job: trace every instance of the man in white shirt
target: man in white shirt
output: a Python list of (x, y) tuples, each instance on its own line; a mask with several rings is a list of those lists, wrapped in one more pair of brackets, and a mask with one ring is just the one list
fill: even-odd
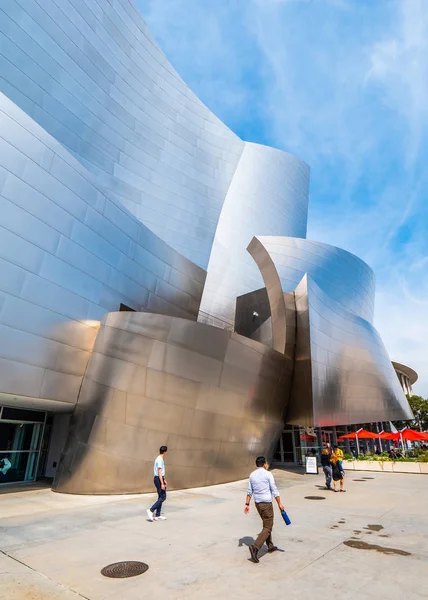
[(258, 512), (263, 522), (263, 528), (253, 545), (249, 547), (252, 560), (256, 563), (259, 563), (258, 553), (266, 541), (268, 548), (268, 552), (272, 553), (277, 550), (272, 541), (272, 533), (274, 518), (274, 514), (272, 500), (272, 496), (274, 496), (280, 510), (284, 510), (272, 473), (267, 471), (268, 465), (265, 457), (259, 456), (256, 460), (257, 469), (252, 472), (249, 478), (249, 481), (244, 512), (248, 515), (250, 508), (250, 502), (253, 497)]
[(165, 516), (161, 516), (162, 503), (166, 500), (166, 494), (167, 482), (165, 478), (165, 467), (164, 458), (167, 452), (167, 446), (161, 446), (159, 455), (154, 462), (154, 483), (158, 494), (158, 498), (151, 508), (147, 510), (147, 517), (149, 521), (167, 520)]

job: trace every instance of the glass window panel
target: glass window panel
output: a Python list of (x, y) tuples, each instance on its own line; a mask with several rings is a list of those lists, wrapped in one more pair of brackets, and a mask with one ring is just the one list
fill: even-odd
[(37, 460), (37, 452), (12, 452), (8, 453), (0, 452), (0, 484), (6, 483), (26, 481), (32, 481), (34, 478), (35, 467)]
[(37, 450), (42, 426), (39, 424), (22, 424), (16, 423), (0, 422), (0, 450), (12, 451)]

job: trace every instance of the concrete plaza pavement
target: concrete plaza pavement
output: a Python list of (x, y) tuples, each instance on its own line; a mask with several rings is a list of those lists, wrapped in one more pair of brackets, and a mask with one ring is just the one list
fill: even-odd
[[(249, 561), (248, 545), (260, 530), (260, 520), (253, 506), (249, 516), (243, 514), (246, 486), (245, 481), (169, 493), (165, 508), (166, 521), (149, 523), (145, 511), (155, 495), (91, 497), (54, 494), (48, 489), (10, 490), (0, 492), (0, 600), (132, 600), (162, 597), (168, 600), (259, 598), (305, 600), (311, 597), (346, 599), (408, 600), (428, 598), (428, 476), (378, 473), (348, 473), (345, 494), (327, 492), (321, 489), (324, 477), (274, 470), (282, 501), (292, 520), (292, 526), (286, 527), (276, 509), (274, 541), (282, 551), (262, 555), (259, 565)], [(150, 569), (143, 575), (127, 579), (107, 579), (99, 573), (106, 564), (123, 560), (145, 561)], [(305, 496), (323, 496), (324, 500), (308, 500)]]

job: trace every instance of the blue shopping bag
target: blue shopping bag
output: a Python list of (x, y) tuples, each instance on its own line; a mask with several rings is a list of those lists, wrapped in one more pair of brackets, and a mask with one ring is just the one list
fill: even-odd
[(287, 514), (285, 510), (280, 512), (287, 526), (291, 524), (291, 521)]

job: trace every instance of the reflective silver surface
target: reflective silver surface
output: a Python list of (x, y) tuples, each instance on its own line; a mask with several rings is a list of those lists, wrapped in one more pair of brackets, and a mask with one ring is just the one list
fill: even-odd
[[(397, 378), (386, 350), (378, 333), (371, 323), (347, 310), (323, 291), (310, 276), (306, 276), (299, 290), (303, 296), (301, 303), (296, 301), (299, 318), (307, 323), (308, 330), (298, 324), (298, 335), (308, 335), (309, 345), (303, 343), (296, 356), (296, 364), (301, 361), (311, 368), (306, 370), (306, 377), (312, 381), (312, 415), (301, 408), (307, 404), (307, 396), (302, 393), (298, 386), (299, 381), (295, 379), (287, 422), (292, 424), (315, 425), (319, 426), (332, 425), (367, 423), (386, 420), (403, 420), (412, 418), (412, 414)], [(307, 286), (307, 299), (304, 298), (303, 285)]]
[[(4, 342), (0, 351), (0, 392), (75, 403), (100, 320), (106, 312), (117, 310), (122, 303), (132, 308), (194, 319), (198, 311), (210, 254), (210, 275), (200, 314), (202, 321), (232, 323), (236, 295), (260, 287), (262, 278), (244, 249), (254, 234), (306, 235), (309, 169), (302, 161), (277, 150), (243, 142), (200, 102), (176, 73), (158, 47), (131, 0), (98, 3), (87, 0), (6, 0), (0, 6), (0, 332)], [(270, 209), (265, 211), (267, 190), (270, 197)], [(221, 265), (226, 253), (228, 270)]]
[(204, 106), (177, 74), (158, 47), (137, 9), (130, 0), (102, 1), (78, 0), (6, 0), (0, 3), (0, 90), (57, 140), (88, 170), (96, 176), (96, 180), (138, 219), (184, 256), (206, 269), (221, 208), (245, 144)]
[[(374, 277), (370, 268), (358, 258), (338, 248), (304, 240), (261, 237), (252, 240), (248, 249), (261, 270), (271, 306), (272, 345), (288, 344), (287, 335), (294, 341), (296, 335), (292, 392), (286, 422), (290, 424), (324, 426), (375, 422), (373, 421), (411, 419), (412, 415), (385, 348), (377, 332), (371, 323), (374, 294)], [(291, 290), (294, 290), (294, 309), (289, 301)], [(286, 299), (291, 306), (286, 309)]]
[[(283, 151), (241, 141), (198, 100), (164, 57), (131, 0), (6, 0), (0, 4), (0, 382), (0, 395), (14, 404), (48, 406), (61, 411), (78, 402), (66, 454), (60, 467), (56, 487), (62, 491), (105, 493), (151, 490), (151, 461), (162, 443), (170, 445), (170, 481), (175, 488), (215, 483), (245, 476), (257, 453), (271, 453), (291, 394), (288, 423), (325, 425), (411, 418), (400, 384), (411, 387), (411, 375), (403, 368), (395, 375), (382, 342), (372, 324), (375, 286), (372, 270), (358, 258), (338, 248), (306, 240), (309, 179), (309, 166)], [(121, 305), (144, 313), (115, 313)], [(246, 337), (230, 332), (235, 325)], [(251, 320), (256, 307), (262, 318)]]
[(293, 361), (255, 341), (221, 329), (183, 319), (145, 313), (121, 313), (109, 313), (101, 326), (73, 418), (70, 434), (54, 485), (56, 491), (74, 493), (123, 493), (153, 491), (153, 462), (161, 445), (168, 445), (167, 467), (169, 487), (184, 488), (218, 483), (244, 478), (253, 466), (255, 455), (264, 454), (270, 458), (283, 425)]
[(306, 273), (334, 300), (351, 312), (371, 322), (373, 318), (375, 293), (375, 276), (369, 266), (356, 256), (342, 249), (326, 244), (309, 240), (286, 237), (261, 236), (257, 234), (257, 240), (265, 249), (276, 269), (284, 292), (292, 292)]
[(100, 321), (107, 312), (119, 309), (121, 303), (137, 310), (147, 310), (196, 319), (206, 273), (170, 247), (133, 216), (115, 198), (107, 196), (96, 180), (68, 151), (0, 92), (0, 340), (0, 392), (17, 395), (75, 403)]
[[(200, 310), (230, 323), (234, 323), (235, 305), (236, 297), (262, 287), (263, 283), (259, 270), (245, 250), (255, 235), (306, 237), (309, 182), (309, 167), (302, 161), (291, 155), (272, 148), (247, 143), (229, 188), (220, 217), (209, 262), (206, 281)], [(199, 320), (205, 322), (204, 315), (200, 315)]]
[[(253, 238), (247, 249), (259, 268), (264, 281), (270, 307), (270, 324), (272, 332), (272, 347), (278, 351), (290, 355), (294, 359), (294, 334), (290, 340), (290, 332), (287, 326), (287, 318), (289, 315), (294, 319), (294, 311), (287, 312), (282, 285), (278, 272), (274, 263), (266, 248), (258, 238)], [(257, 309), (257, 318), (258, 320), (260, 311)], [(291, 331), (295, 330), (292, 326)]]

